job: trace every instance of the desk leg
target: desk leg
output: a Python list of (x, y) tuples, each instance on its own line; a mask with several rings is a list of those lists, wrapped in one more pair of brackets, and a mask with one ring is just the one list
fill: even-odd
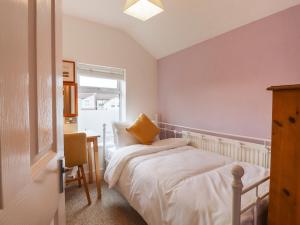
[(101, 199), (101, 181), (100, 170), (99, 159), (98, 146), (98, 142), (96, 137), (93, 142), (94, 152), (94, 161), (95, 167), (96, 181), (97, 195), (98, 199)]
[(87, 151), (88, 165), (89, 177), (88, 175), (89, 181), (90, 184), (93, 183), (93, 166), (92, 157), (91, 146), (92, 142), (88, 142), (87, 145)]

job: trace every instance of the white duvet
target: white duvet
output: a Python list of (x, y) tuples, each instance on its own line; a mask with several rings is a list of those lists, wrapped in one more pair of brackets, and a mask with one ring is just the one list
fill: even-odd
[[(157, 146), (153, 146), (135, 145), (123, 148), (113, 155), (105, 173), (105, 179), (111, 188), (117, 185), (117, 188), (134, 208), (136, 209), (149, 225), (227, 225), (231, 224), (231, 205), (232, 191), (231, 187), (232, 179), (231, 170), (235, 163), (229, 158), (217, 154), (205, 152), (186, 145), (181, 142)], [(268, 175), (268, 171), (266, 169), (245, 163), (238, 163), (246, 170), (243, 179), (244, 186), (250, 185)], [(243, 206), (254, 200), (254, 193), (250, 192), (243, 199)]]

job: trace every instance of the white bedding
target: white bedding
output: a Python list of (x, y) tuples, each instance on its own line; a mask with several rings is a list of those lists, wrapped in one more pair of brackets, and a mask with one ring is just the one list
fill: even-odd
[(111, 159), (113, 155), (117, 150), (118, 152), (118, 149), (114, 146), (106, 146), (105, 157), (106, 162), (109, 162)]
[[(149, 225), (229, 225), (231, 220), (231, 199), (232, 193), (231, 186), (232, 180), (231, 169), (235, 163), (229, 158), (216, 154), (201, 151), (192, 147), (177, 143), (158, 146), (133, 145), (120, 149), (113, 156), (107, 168), (105, 175), (105, 179), (111, 188), (117, 185), (118, 189), (128, 201), (142, 216)], [(250, 185), (266, 176), (269, 172), (265, 169), (245, 163), (238, 163), (245, 168), (245, 174), (243, 178), (243, 182), (245, 186)], [(243, 204), (248, 203), (254, 199), (254, 193), (249, 193), (243, 200)]]

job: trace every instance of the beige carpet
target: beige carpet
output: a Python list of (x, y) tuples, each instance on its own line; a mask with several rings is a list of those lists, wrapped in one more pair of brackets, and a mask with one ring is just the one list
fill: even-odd
[(79, 188), (76, 184), (66, 187), (66, 205), (67, 221), (67, 225), (147, 225), (139, 215), (123, 198), (119, 193), (113, 190), (108, 189), (105, 184), (102, 188), (102, 200), (96, 200), (96, 190), (95, 185), (89, 185), (92, 202), (91, 206), (87, 206), (87, 202), (85, 193), (83, 188)]

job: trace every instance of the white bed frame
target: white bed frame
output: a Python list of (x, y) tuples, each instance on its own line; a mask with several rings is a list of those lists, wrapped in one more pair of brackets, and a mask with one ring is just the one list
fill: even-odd
[[(268, 168), (270, 168), (270, 161), (271, 155), (270, 144), (270, 140), (249, 137), (203, 130), (171, 124), (163, 122), (156, 122), (161, 129), (160, 138), (165, 139), (171, 137), (183, 137), (189, 139), (191, 145), (202, 150), (216, 153), (230, 157), (236, 160), (246, 162)], [(243, 188), (242, 178), (244, 174), (244, 169), (238, 165), (233, 168), (231, 172), (233, 176), (232, 188), (233, 192), (232, 201), (232, 225), (241, 225), (241, 215), (250, 209), (254, 207), (254, 225), (261, 225), (259, 214), (259, 209), (261, 205), (261, 201), (267, 197), (269, 193), (259, 194), (259, 188), (261, 185), (269, 180), (269, 175), (246, 189)], [(252, 190), (255, 190), (256, 196), (256, 201), (241, 209), (241, 204), (242, 196)], [(103, 136), (104, 144), (103, 142), (104, 151), (105, 153), (105, 125), (103, 128)]]
[[(189, 139), (191, 145), (202, 150), (216, 153), (230, 157), (236, 160), (246, 162), (268, 168), (270, 168), (271, 151), (270, 148), (270, 140), (249, 137), (203, 130), (187, 127), (162, 122), (158, 122), (161, 132), (160, 136), (163, 139), (170, 137), (183, 137)], [(243, 167), (237, 165), (231, 170), (233, 177), (232, 188), (233, 192), (232, 201), (232, 225), (240, 225), (241, 221), (241, 215), (254, 206), (254, 225), (260, 225), (261, 223), (259, 216), (259, 208), (261, 205), (261, 201), (267, 197), (269, 193), (264, 193), (263, 195), (259, 195), (259, 186), (268, 181), (269, 179), (269, 175), (246, 189), (243, 188), (242, 178), (244, 174), (244, 170)], [(255, 188), (256, 197), (256, 201), (241, 209), (241, 204), (242, 196)]]

